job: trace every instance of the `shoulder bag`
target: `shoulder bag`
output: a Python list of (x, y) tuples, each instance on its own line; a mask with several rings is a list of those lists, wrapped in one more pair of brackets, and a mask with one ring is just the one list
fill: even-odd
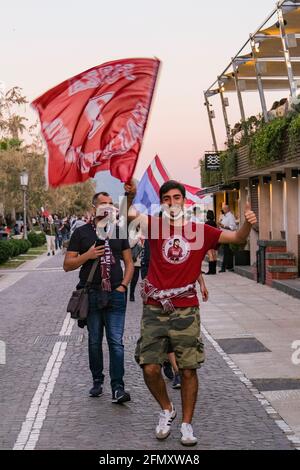
[(97, 258), (94, 262), (91, 269), (88, 279), (84, 287), (80, 289), (73, 291), (67, 307), (67, 312), (71, 313), (71, 318), (78, 320), (84, 320), (87, 318), (89, 307), (88, 292), (92, 282), (98, 263), (99, 259)]

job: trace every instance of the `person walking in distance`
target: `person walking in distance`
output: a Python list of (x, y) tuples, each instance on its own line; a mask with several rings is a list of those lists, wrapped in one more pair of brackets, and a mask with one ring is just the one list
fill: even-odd
[(129, 300), (133, 303), (135, 300), (135, 292), (136, 286), (138, 282), (141, 270), (141, 265), (143, 257), (144, 247), (144, 241), (145, 243), (144, 237), (141, 236), (140, 229), (141, 228), (137, 227), (133, 234), (129, 234), (129, 242), (130, 244), (132, 257), (134, 265), (134, 274), (132, 279), (130, 283), (130, 291)]
[[(219, 227), (223, 230), (227, 230), (236, 231), (237, 227), (234, 215), (232, 213), (228, 205), (224, 204), (222, 206), (223, 217), (219, 223)], [(229, 271), (233, 271), (233, 252), (228, 244), (223, 244), (223, 258), (221, 270), (218, 272), (223, 273), (228, 269)]]
[[(217, 260), (217, 251), (213, 249), (212, 249), (207, 252), (209, 263), (209, 269), (207, 273), (205, 274), (210, 275), (214, 275), (216, 274)], [(217, 228), (217, 225), (215, 219), (214, 213), (211, 209), (207, 211), (206, 220), (206, 224), (211, 226)]]
[(47, 248), (47, 255), (50, 256), (52, 252), (52, 255), (55, 255), (55, 228), (54, 221), (51, 215), (49, 215), (47, 219), (45, 221), (43, 225), (43, 230), (46, 236)]
[[(196, 284), (201, 272), (201, 265), (205, 255), (211, 249), (216, 249), (218, 243), (243, 243), (249, 235), (252, 225), (256, 223), (256, 217), (247, 204), (245, 211), (245, 224), (237, 231), (225, 231), (187, 219), (185, 211), (185, 187), (176, 181), (168, 181), (161, 187), (159, 192), (162, 208), (161, 217), (139, 214), (133, 206), (129, 210), (129, 222), (140, 223), (144, 234), (148, 236), (151, 256), (148, 273), (144, 281), (142, 292), (144, 304), (141, 325), (141, 334), (137, 344), (135, 356), (138, 363), (142, 368), (145, 382), (161, 409), (158, 423), (155, 429), (156, 438), (161, 441), (169, 436), (172, 423), (177, 413), (168, 395), (165, 382), (161, 374), (161, 367), (166, 358), (169, 344), (172, 346), (181, 376), (182, 422), (181, 427), (181, 444), (188, 446), (195, 445), (198, 441), (193, 431), (192, 422), (198, 391), (197, 369), (204, 363), (204, 346), (200, 336), (200, 327), (199, 304), (196, 291)], [(179, 240), (182, 251), (177, 257), (168, 256), (169, 247), (174, 246), (175, 240)], [(125, 184), (125, 190), (128, 194), (128, 206), (130, 206), (136, 191), (135, 184)]]
[[(127, 287), (132, 277), (134, 271), (128, 239), (119, 237), (120, 232), (115, 220), (110, 219), (106, 214), (114, 214), (111, 197), (105, 192), (96, 193), (93, 199), (93, 208), (95, 217), (92, 221), (77, 228), (72, 235), (64, 261), (64, 271), (73, 271), (80, 267), (78, 290), (85, 285), (95, 260), (99, 259), (98, 265), (94, 275), (89, 293), (89, 310), (87, 318), (89, 363), (94, 385), (90, 390), (90, 396), (95, 397), (102, 395), (104, 378), (103, 369), (103, 356), (102, 345), (104, 330), (105, 329), (109, 350), (109, 369), (112, 394), (112, 402), (120, 404), (131, 400), (130, 394), (125, 390), (124, 381), (124, 352), (123, 337), (125, 322), (126, 300)], [(103, 236), (100, 247), (98, 245), (100, 232)], [(125, 266), (124, 274), (121, 265), (122, 258)], [(113, 237), (109, 236), (112, 228)]]

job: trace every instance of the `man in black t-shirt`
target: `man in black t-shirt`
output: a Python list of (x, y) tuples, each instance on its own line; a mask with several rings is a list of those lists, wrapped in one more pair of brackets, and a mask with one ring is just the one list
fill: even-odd
[[(93, 379), (93, 386), (90, 391), (90, 396), (96, 397), (102, 395), (102, 388), (104, 379), (103, 368), (103, 357), (102, 344), (104, 327), (109, 348), (110, 364), (110, 373), (113, 403), (123, 403), (130, 400), (130, 394), (125, 391), (123, 379), (124, 375), (124, 354), (123, 337), (125, 321), (126, 299), (127, 287), (132, 277), (134, 269), (128, 240), (118, 237), (119, 231), (115, 229), (113, 238), (106, 238), (104, 246), (95, 246), (98, 239), (96, 231), (97, 225), (101, 218), (99, 214), (107, 207), (112, 206), (112, 200), (108, 193), (102, 192), (96, 194), (93, 199), (93, 212), (95, 216), (94, 221), (77, 228), (72, 235), (64, 261), (64, 271), (71, 271), (80, 268), (78, 289), (84, 287), (95, 259), (99, 258), (99, 262), (93, 278), (89, 295), (89, 311), (87, 319), (87, 325), (89, 336), (88, 344), (89, 352), (89, 364)], [(124, 274), (121, 265), (121, 258), (124, 262), (125, 266)], [(104, 294), (109, 303), (103, 304)]]

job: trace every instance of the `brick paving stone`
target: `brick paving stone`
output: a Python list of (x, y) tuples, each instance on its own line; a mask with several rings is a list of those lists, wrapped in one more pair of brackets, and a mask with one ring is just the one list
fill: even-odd
[[(125, 449), (164, 450), (183, 449), (179, 441), (180, 435), (179, 430), (181, 413), (180, 406), (180, 391), (172, 389), (168, 381), (168, 389), (178, 411), (170, 436), (165, 442), (158, 442), (153, 435), (160, 410), (144, 384), (141, 371), (133, 357), (141, 314), (141, 302), (138, 298), (135, 303), (128, 302), (125, 338), (126, 388), (131, 391), (132, 402), (121, 406), (111, 403), (108, 368), (108, 349), (104, 339), (105, 380), (103, 397), (91, 398), (87, 394), (91, 384), (91, 378), (88, 366), (87, 343), (87, 333), (85, 329), (83, 343), (69, 342), (63, 361), (36, 448), (41, 449)], [(58, 334), (66, 314), (66, 306), (71, 291), (77, 282), (78, 272), (66, 274), (60, 271), (31, 272), (11, 287), (2, 292), (1, 312), (0, 339), (7, 342), (7, 365), (0, 365), (0, 449), (11, 449), (14, 445), (52, 350), (53, 344), (34, 345), (34, 340), (39, 336)], [(207, 357), (206, 363), (199, 372), (200, 388), (194, 419), (194, 430), (199, 439), (196, 449), (291, 449), (292, 446), (284, 434), (267, 414), (257, 400), (243, 384), (209, 343), (205, 340)], [(60, 254), (44, 262), (41, 267), (60, 267), (63, 260)], [(82, 334), (75, 323), (72, 334)]]

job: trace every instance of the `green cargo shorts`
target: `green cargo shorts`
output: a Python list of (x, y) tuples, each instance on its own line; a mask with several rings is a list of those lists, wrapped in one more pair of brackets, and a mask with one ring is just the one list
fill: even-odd
[(158, 364), (162, 365), (164, 361), (168, 359), (167, 354), (170, 345), (174, 352), (179, 369), (195, 369), (200, 368), (205, 359), (204, 346), (200, 336), (200, 315), (198, 307), (177, 308), (173, 313), (165, 313), (162, 308), (150, 305), (144, 305), (143, 314), (141, 322), (141, 336), (138, 341), (135, 353), (135, 360), (141, 366), (148, 364)]

